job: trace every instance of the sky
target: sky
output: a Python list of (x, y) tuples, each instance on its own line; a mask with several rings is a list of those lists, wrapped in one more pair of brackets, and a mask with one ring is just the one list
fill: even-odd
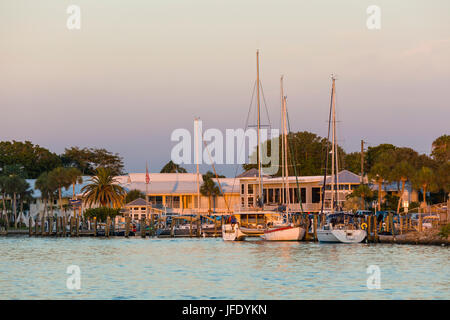
[[(44, 0), (38, 1), (0, 0), (0, 140), (29, 140), (59, 154), (67, 147), (103, 147), (123, 156), (126, 172), (144, 172), (147, 160), (151, 172), (158, 172), (169, 159), (175, 142), (169, 140), (174, 129), (185, 128), (193, 133), (194, 117), (201, 117), (203, 128), (232, 129), (244, 127), (256, 74), (255, 52), (260, 49), (260, 75), (272, 127), (280, 127), (280, 76), (283, 75), (292, 131), (310, 131), (326, 137), (331, 80), (329, 75), (336, 74), (338, 142), (348, 152), (359, 151), (362, 138), (370, 146), (386, 143), (413, 148), (421, 153), (430, 153), (432, 140), (450, 131), (450, 0), (386, 0), (319, 0), (315, 1), (283, 0), (272, 1), (260, 0), (126, 0)], [(68, 5), (79, 5), (81, 12), (81, 29), (68, 30)], [(365, 9), (376, 4), (381, 10), (379, 30), (369, 30), (365, 24), (369, 16)], [(218, 165), (217, 170), (229, 176), (235, 176), (236, 165)], [(187, 164), (186, 169), (192, 172), (195, 168)], [(202, 172), (212, 168), (203, 165)]]

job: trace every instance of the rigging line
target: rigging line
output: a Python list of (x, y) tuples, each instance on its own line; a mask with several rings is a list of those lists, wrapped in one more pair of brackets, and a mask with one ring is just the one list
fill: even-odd
[[(251, 99), (247, 116), (246, 120), (245, 125), (244, 131), (246, 131), (248, 127), (248, 123), (250, 116), (253, 103), (253, 101), (256, 89), (256, 83), (257, 81), (255, 80), (252, 93)], [(235, 172), (234, 177), (232, 188), (232, 194), (234, 191), (235, 184), (237, 172), (239, 167), (239, 164), (236, 164), (236, 168)], [(239, 157), (242, 151), (242, 146), (245, 142), (245, 138), (241, 143), (241, 145), (238, 151), (237, 155), (237, 159), (239, 159)]]
[[(302, 202), (300, 189), (298, 180), (298, 176), (296, 168), (296, 166), (294, 166), (294, 173), (296, 178), (297, 192), (297, 197), (299, 200), (300, 206), (300, 210), (302, 214), (304, 213), (303, 208)], [(291, 155), (290, 159), (292, 163), (293, 162), (296, 163), (295, 156), (292, 151), (292, 139), (291, 139), (288, 144), (289, 148), (289, 154)], [(288, 137), (291, 130), (290, 127), (290, 122), (288, 113), (287, 106), (285, 106), (285, 110), (286, 114), (288, 129)]]
[(332, 105), (333, 89), (332, 91), (330, 101), (329, 117), (328, 122), (328, 134), (326, 144), (325, 164), (325, 168), (324, 175), (322, 191), (321, 211), (321, 214), (323, 214), (325, 196), (326, 180), (327, 172), (328, 168), (329, 152), (329, 141), (330, 137), (331, 117)]
[(269, 123), (269, 127), (271, 128), (271, 124), (269, 115), (267, 105), (265, 98), (263, 89), (261, 81), (260, 82), (260, 86), (262, 95), (265, 108), (267, 117)]

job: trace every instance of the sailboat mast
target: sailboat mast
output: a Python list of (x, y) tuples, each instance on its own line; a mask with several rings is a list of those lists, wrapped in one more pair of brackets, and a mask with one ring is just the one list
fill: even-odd
[(262, 191), (262, 185), (261, 164), (261, 151), (260, 130), (260, 90), (259, 69), (259, 51), (258, 49), (256, 53), (257, 63), (257, 163), (258, 167), (259, 189), (259, 193), (258, 191), (260, 204), (263, 204)]
[(286, 185), (285, 184), (286, 190), (285, 188), (286, 196), (286, 211), (288, 214), (290, 201), (289, 183), (288, 156), (287, 145), (288, 147), (287, 140), (287, 134), (288, 134), (286, 122), (287, 122), (287, 97), (285, 96), (283, 100), (283, 104), (284, 122), (284, 154), (285, 152), (284, 160)]
[(281, 158), (282, 184), (283, 191), (281, 195), (282, 200), (281, 203), (284, 204), (286, 203), (285, 179), (284, 154), (284, 129), (285, 125), (284, 120), (285, 122), (284, 111), (284, 99), (283, 80), (283, 76), (281, 76), (280, 81), (280, 96), (281, 126), (282, 131), (281, 142)]
[(332, 76), (332, 161), (331, 182), (331, 212), (334, 213), (334, 209), (335, 209), (334, 203), (335, 199), (334, 200), (335, 184), (335, 152), (335, 78), (336, 77)]
[(199, 146), (200, 142), (199, 139), (199, 135), (198, 131), (199, 129), (198, 118), (195, 118), (195, 138), (196, 144), (195, 142), (196, 150), (196, 160), (197, 158), (196, 164), (197, 184), (197, 213), (199, 216), (200, 210), (200, 190), (199, 171)]
[(337, 136), (336, 123), (336, 93), (335, 82), (335, 78), (333, 78), (333, 93), (334, 91), (333, 100), (333, 124), (334, 134), (335, 154), (335, 175), (336, 195), (335, 193), (336, 199), (336, 207), (339, 207), (339, 177), (338, 175), (339, 171), (338, 150)]

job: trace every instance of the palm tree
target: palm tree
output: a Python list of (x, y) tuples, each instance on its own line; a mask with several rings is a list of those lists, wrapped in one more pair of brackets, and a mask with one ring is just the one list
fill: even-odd
[(44, 209), (43, 216), (45, 216), (47, 212), (47, 203), (49, 199), (50, 191), (50, 183), (47, 172), (43, 172), (37, 179), (35, 183), (35, 189), (38, 189), (41, 193), (41, 198), (44, 203)]
[(348, 197), (350, 198), (353, 197), (360, 198), (363, 200), (362, 203), (362, 208), (360, 209), (364, 210), (365, 208), (364, 204), (368, 201), (372, 201), (373, 196), (373, 192), (368, 185), (365, 184), (361, 184), (363, 185), (360, 185), (355, 189), (353, 191)]
[(62, 192), (62, 188), (68, 189), (72, 184), (72, 180), (69, 174), (70, 169), (69, 169), (62, 167), (58, 167), (49, 172), (48, 177), (50, 181), (50, 183), (55, 185), (57, 187), (59, 200), (60, 213), (63, 213)]
[(399, 181), (400, 181), (402, 185), (397, 207), (397, 215), (400, 211), (400, 207), (402, 199), (404, 192), (406, 181), (410, 180), (413, 174), (414, 170), (414, 168), (407, 161), (403, 160), (395, 165), (392, 171), (392, 180)]
[(2, 196), (2, 217), (6, 216), (6, 203), (7, 185), (7, 181), (8, 177), (4, 175), (1, 175), (0, 178), (0, 192)]
[(393, 154), (386, 152), (381, 154), (378, 159), (376, 163), (372, 166), (368, 174), (369, 178), (375, 181), (378, 185), (378, 211), (381, 211), (382, 195), (382, 187), (384, 182), (389, 181), (389, 177), (390, 177), (393, 165)]
[(204, 176), (203, 174), (203, 183), (201, 187), (200, 188), (200, 192), (203, 196), (207, 196), (208, 198), (209, 206), (209, 210), (208, 210), (211, 214), (211, 207), (212, 207), (211, 203), (212, 197), (214, 197), (218, 195), (220, 195), (220, 189), (212, 179), (214, 176), (213, 172), (208, 171)]
[(177, 164), (176, 164), (171, 160), (161, 169), (160, 173), (185, 173), (187, 172), (186, 169)]
[(10, 175), (7, 179), (6, 181), (7, 193), (12, 196), (12, 205), (14, 220), (15, 227), (17, 228), (17, 195), (22, 192), (26, 191), (29, 187), (29, 186), (25, 179), (24, 179), (17, 175)]
[(98, 167), (97, 170), (97, 175), (90, 180), (93, 182), (85, 186), (81, 190), (81, 192), (84, 193), (84, 201), (90, 206), (95, 203), (99, 203), (103, 206), (116, 207), (120, 207), (123, 203), (126, 193), (125, 189), (119, 185), (117, 181), (109, 168)]
[(435, 183), (435, 177), (434, 173), (431, 168), (427, 167), (423, 167), (418, 171), (417, 171), (413, 177), (413, 182), (414, 186), (418, 189), (422, 188), (423, 197), (423, 201), (422, 204), (425, 208), (426, 204), (426, 192), (429, 191), (434, 191), (437, 187)]
[[(73, 189), (73, 194), (72, 199), (75, 199), (75, 186), (78, 182), (78, 184), (84, 183), (83, 182), (82, 174), (80, 170), (74, 167), (67, 169), (68, 179), (71, 181)], [(75, 207), (72, 207), (73, 213), (74, 217), (75, 215)]]

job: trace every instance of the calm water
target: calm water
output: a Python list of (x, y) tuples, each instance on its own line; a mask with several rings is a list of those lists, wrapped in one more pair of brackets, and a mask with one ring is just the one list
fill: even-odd
[[(259, 241), (233, 242), (224, 242), (220, 239), (144, 239), (58, 238), (1, 237), (0, 242), (0, 299), (450, 299), (450, 252), (447, 247), (394, 245), (355, 245), (300, 243), (275, 243)], [(66, 282), (69, 275), (65, 271), (69, 265), (78, 265), (81, 270), (81, 290), (67, 290)], [(381, 289), (368, 290), (366, 283), (368, 276), (366, 270), (369, 265), (378, 265), (381, 271)]]

